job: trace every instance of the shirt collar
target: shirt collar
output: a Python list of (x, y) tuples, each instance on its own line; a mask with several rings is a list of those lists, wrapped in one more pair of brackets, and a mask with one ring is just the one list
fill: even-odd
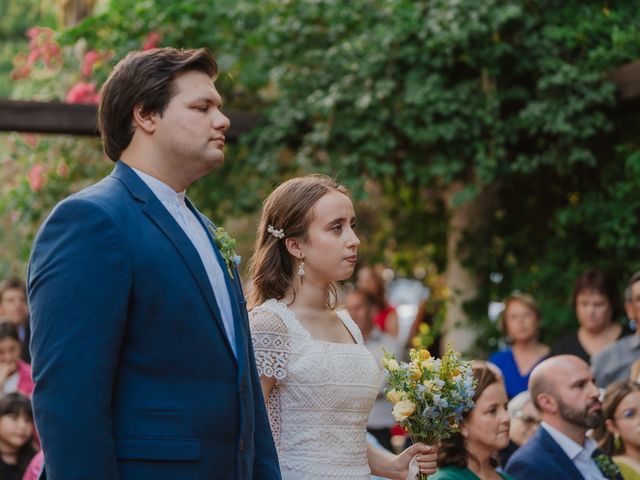
[(553, 439), (562, 449), (573, 462), (583, 451), (590, 457), (597, 446), (596, 442), (586, 436), (584, 446), (580, 445), (563, 433), (553, 427), (547, 423), (543, 421), (541, 425)]
[(177, 192), (172, 188), (160, 180), (144, 172), (132, 167), (132, 169), (152, 191), (161, 202), (176, 203), (182, 206), (185, 202), (186, 190), (179, 192)]

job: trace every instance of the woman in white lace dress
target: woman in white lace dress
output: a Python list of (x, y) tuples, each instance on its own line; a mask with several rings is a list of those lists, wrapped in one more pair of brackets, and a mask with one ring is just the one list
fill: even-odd
[(387, 478), (406, 479), (410, 460), (415, 456), (420, 471), (427, 474), (435, 472), (436, 459), (435, 448), (417, 443), (397, 456), (369, 445), (366, 441), (366, 422), (378, 389), (380, 368), (363, 344), (361, 333), (344, 309), (335, 310), (335, 282), (349, 278), (353, 273), (360, 241), (354, 232), (355, 214), (346, 190), (325, 176), (311, 175), (290, 180), (279, 186), (265, 201), (252, 264), (251, 323), (252, 339), (259, 373), (284, 480), (368, 480), (371, 473)]

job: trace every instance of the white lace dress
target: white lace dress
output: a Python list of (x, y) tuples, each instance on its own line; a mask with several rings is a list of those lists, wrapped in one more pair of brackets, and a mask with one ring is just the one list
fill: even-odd
[(338, 315), (357, 343), (345, 344), (313, 340), (286, 305), (271, 299), (251, 311), (250, 319), (252, 339), (259, 375), (276, 378), (276, 384), (270, 394), (268, 405), (269, 419), (278, 451), (283, 480), (318, 480), (322, 479), (369, 480), (370, 472), (367, 459), (366, 426), (369, 413), (377, 394), (381, 371), (374, 358), (364, 345), (361, 333), (346, 311), (337, 311)]

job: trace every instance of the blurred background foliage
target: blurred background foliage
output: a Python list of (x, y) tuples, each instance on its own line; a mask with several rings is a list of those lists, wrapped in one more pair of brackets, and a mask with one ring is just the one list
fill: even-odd
[[(261, 200), (283, 179), (309, 172), (325, 172), (350, 187), (357, 202), (363, 262), (388, 264), (400, 275), (425, 279), (425, 272), (446, 273), (454, 260), (463, 263), (476, 296), (464, 305), (477, 336), (476, 352), (495, 348), (498, 332), (488, 318), (488, 302), (500, 300), (514, 290), (527, 291), (539, 300), (548, 339), (576, 324), (569, 302), (574, 278), (587, 267), (600, 267), (610, 272), (623, 288), (626, 278), (638, 268), (640, 151), (636, 131), (639, 115), (616, 108), (615, 88), (607, 77), (612, 68), (640, 58), (640, 11), (630, 2), (578, 0), (429, 0), (219, 0), (201, 3), (184, 0), (116, 0), (89, 2), (93, 13), (77, 23), (72, 11), (88, 2), (65, 0), (47, 8), (47, 2), (0, 2), (2, 33), (0, 94), (14, 98), (62, 99), (81, 81), (99, 86), (117, 60), (141, 46), (208, 47), (217, 57), (221, 73), (217, 83), (227, 109), (260, 112), (262, 124), (229, 148), (225, 167), (195, 184), (188, 193), (204, 211), (237, 237), (244, 260), (249, 257)], [(10, 134), (1, 136), (0, 215), (2, 219), (0, 275), (13, 271), (23, 273), (34, 231), (55, 202), (110, 170), (96, 140)], [(16, 54), (30, 52), (24, 30), (34, 25), (54, 27), (64, 60), (52, 67), (39, 63), (28, 76), (9, 83), (10, 70), (16, 71)], [(448, 250), (454, 224), (463, 231), (463, 241)], [(88, 75), (82, 72), (89, 51), (100, 52)], [(471, 205), (471, 214), (459, 215)]]

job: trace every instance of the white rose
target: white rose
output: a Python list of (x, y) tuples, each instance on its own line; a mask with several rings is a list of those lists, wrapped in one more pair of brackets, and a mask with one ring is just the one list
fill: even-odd
[(396, 421), (400, 422), (404, 420), (410, 416), (415, 412), (415, 405), (412, 401), (408, 400), (401, 400), (396, 403), (393, 408), (392, 413), (393, 416)]

